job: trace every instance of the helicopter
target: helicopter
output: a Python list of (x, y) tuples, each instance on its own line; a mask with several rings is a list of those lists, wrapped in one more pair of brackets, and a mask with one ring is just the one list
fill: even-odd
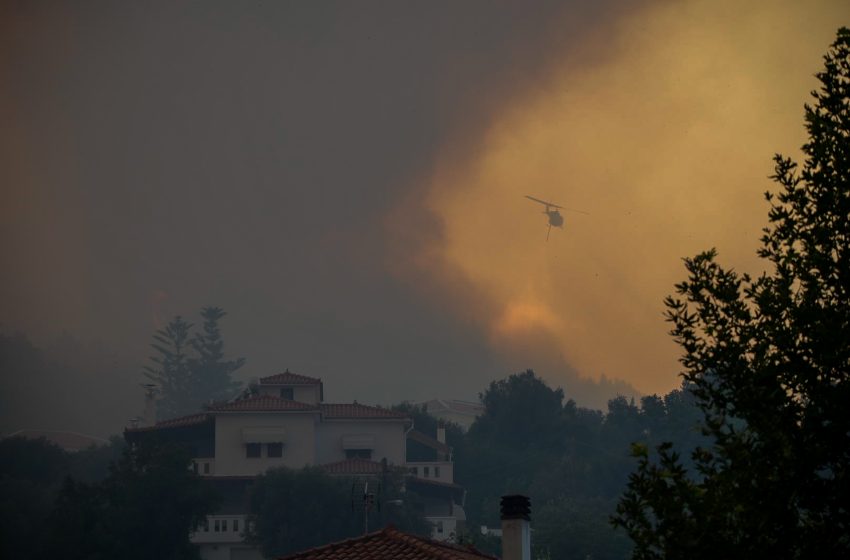
[(527, 195), (524, 197), (546, 206), (543, 212), (548, 218), (547, 241), (552, 227), (563, 228), (564, 219), (558, 209), (589, 215), (588, 213), (578, 210), (570, 209)]

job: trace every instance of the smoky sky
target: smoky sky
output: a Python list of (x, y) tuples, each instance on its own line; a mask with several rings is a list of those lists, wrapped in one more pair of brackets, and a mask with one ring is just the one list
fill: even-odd
[[(579, 375), (598, 377), (599, 371), (576, 370), (556, 333), (545, 328), (525, 332), (510, 344), (495, 340), (479, 317), (494, 293), (443, 259), (428, 260), (429, 247), (446, 247), (457, 216), (477, 224), (490, 196), (482, 191), (449, 212), (428, 202), (435, 189), (428, 179), (449, 162), (474, 162), (487, 151), (480, 141), (505, 114), (548, 93), (553, 70), (567, 60), (579, 68), (601, 68), (619, 54), (615, 40), (599, 36), (622, 25), (643, 26), (639, 15), (651, 2), (467, 2), (111, 2), (63, 3), (7, 2), (0, 10), (0, 178), (2, 182), (2, 329), (27, 333), (37, 345), (65, 333), (114, 355), (113, 367), (82, 380), (90, 399), (120, 401), (101, 420), (114, 432), (142, 398), (137, 388), (152, 332), (177, 313), (194, 322), (202, 305), (218, 305), (229, 313), (223, 324), (227, 354), (247, 357), (243, 380), (288, 369), (324, 379), (327, 399), (388, 403), (439, 396), (473, 398), (492, 379), (532, 367), (580, 401), (597, 405), (616, 392), (632, 390), (625, 384), (581, 381)], [(480, 231), (509, 227), (517, 218), (502, 205)], [(604, 371), (609, 377), (639, 381), (642, 372)], [(463, 192), (468, 183), (447, 181), (438, 190)], [(47, 420), (77, 427), (73, 412)], [(663, 382), (644, 389), (675, 387), (675, 370)]]

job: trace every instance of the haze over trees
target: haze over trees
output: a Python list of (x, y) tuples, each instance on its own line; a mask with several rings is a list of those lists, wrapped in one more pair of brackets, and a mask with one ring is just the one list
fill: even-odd
[(178, 316), (171, 320), (166, 327), (155, 332), (151, 346), (157, 353), (150, 357), (151, 365), (144, 367), (144, 375), (158, 387), (161, 393), (157, 409), (158, 420), (196, 413), (201, 409), (202, 405), (231, 398), (238, 392), (241, 384), (232, 378), (233, 374), (244, 365), (245, 359), (226, 360), (224, 356), (224, 343), (218, 322), (227, 314), (220, 308), (212, 306), (201, 309), (201, 315), (204, 320), (202, 333), (192, 333), (193, 325)]
[(668, 443), (657, 447), (657, 457), (643, 443), (633, 450), (640, 462), (618, 507), (614, 523), (625, 528), (635, 543), (634, 559), (743, 557), (830, 558), (850, 556), (850, 306), (850, 30), (842, 27), (824, 59), (824, 70), (818, 73), (819, 89), (813, 92), (814, 104), (804, 106), (808, 140), (802, 149), (806, 158), (801, 168), (789, 158), (776, 155), (774, 179), (780, 191), (766, 194), (770, 209), (759, 252), (769, 271), (755, 278), (721, 267), (714, 249), (685, 260), (689, 278), (676, 286), (676, 295), (666, 300), (673, 335), (683, 352), (684, 379), (691, 384), (711, 443), (691, 453), (694, 469), (688, 471), (680, 458), (685, 451)]
[(137, 361), (129, 360), (96, 340), (81, 340), (66, 332), (58, 336), (36, 340), (20, 332), (0, 333), (0, 433), (9, 434), (21, 429), (41, 429), (70, 430), (105, 438), (127, 424), (128, 419), (139, 414), (142, 408)]

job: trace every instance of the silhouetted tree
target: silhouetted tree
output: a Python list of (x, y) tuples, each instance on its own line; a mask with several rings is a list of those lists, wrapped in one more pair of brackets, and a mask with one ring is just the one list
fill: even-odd
[(0, 558), (33, 558), (39, 553), (42, 543), (43, 529), (52, 512), (55, 495), (67, 470), (69, 461), (68, 454), (57, 446), (43, 439), (38, 440), (13, 437), (0, 440)]
[(111, 467), (109, 476), (101, 482), (92, 484), (80, 483), (67, 478), (58, 496), (55, 509), (47, 525), (45, 558), (94, 559), (122, 558), (139, 560), (153, 558), (189, 560), (199, 558), (197, 548), (189, 542), (190, 531), (216, 506), (216, 498), (200, 478), (189, 469), (190, 457), (186, 450), (177, 446), (146, 442), (126, 449), (120, 460)]
[[(308, 467), (298, 470), (283, 468), (273, 469), (258, 477), (252, 488), (250, 497), (251, 517), (249, 540), (260, 545), (265, 556), (275, 557), (362, 534), (364, 530), (364, 513), (362, 506), (363, 481), (357, 481), (356, 488), (352, 490), (352, 479), (331, 477), (318, 467)], [(381, 486), (381, 510), (375, 508), (370, 514), (370, 530), (378, 530), (390, 522), (401, 530), (427, 534), (430, 526), (416, 509), (417, 497), (411, 492), (402, 492), (402, 472), (390, 470), (387, 475), (369, 482), (371, 490)]]
[(678, 296), (666, 299), (673, 335), (683, 350), (684, 379), (692, 385), (712, 446), (693, 452), (696, 473), (689, 473), (670, 444), (659, 445), (657, 459), (651, 457), (646, 445), (634, 448), (639, 464), (618, 507), (614, 523), (626, 528), (635, 543), (634, 558), (850, 557), (850, 266), (850, 30), (842, 27), (826, 56), (814, 105), (804, 107), (809, 140), (803, 147), (805, 162), (801, 171), (791, 159), (776, 155), (774, 180), (782, 187), (777, 195), (765, 194), (771, 206), (758, 255), (769, 263), (770, 271), (754, 279), (719, 266), (714, 249), (685, 261), (690, 278), (676, 286)]

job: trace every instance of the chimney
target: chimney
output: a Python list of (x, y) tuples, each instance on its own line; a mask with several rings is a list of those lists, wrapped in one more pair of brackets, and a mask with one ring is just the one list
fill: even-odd
[(437, 441), (443, 444), (447, 443), (446, 442), (446, 434), (445, 425), (442, 420), (438, 422), (437, 433)]
[(502, 555), (502, 560), (531, 560), (530, 535), (530, 498), (520, 495), (508, 495), (501, 498)]

